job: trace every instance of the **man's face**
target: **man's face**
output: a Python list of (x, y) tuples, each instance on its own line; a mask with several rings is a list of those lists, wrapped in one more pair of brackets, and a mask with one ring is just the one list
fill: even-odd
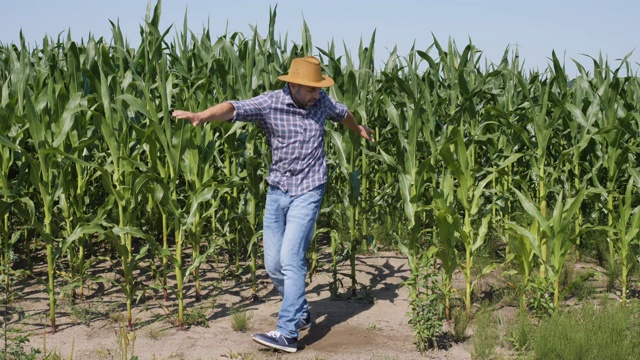
[(292, 98), (298, 107), (305, 109), (310, 109), (320, 97), (319, 88), (291, 83), (289, 84)]

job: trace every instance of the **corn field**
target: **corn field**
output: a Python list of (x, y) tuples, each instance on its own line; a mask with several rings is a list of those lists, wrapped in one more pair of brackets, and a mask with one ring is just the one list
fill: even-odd
[[(460, 48), (452, 41), (443, 44), (434, 38), (431, 46), (402, 55), (393, 50), (382, 67), (376, 68), (375, 33), (353, 53), (347, 48), (341, 56), (333, 43), (314, 47), (308, 26), (303, 25), (301, 45), (275, 35), (276, 9), (271, 10), (268, 32), (212, 34), (205, 27), (197, 37), (188, 27), (160, 29), (161, 3), (149, 5), (138, 48), (131, 46), (117, 23), (112, 23), (112, 40), (90, 37), (80, 43), (62, 35), (29, 49), (23, 38), (19, 44), (0, 44), (0, 147), (1, 285), (6, 292), (23, 276), (33, 276), (33, 267), (47, 261), (47, 277), (41, 279), (49, 296), (51, 330), (56, 331), (56, 305), (61, 281), (72, 284), (75, 295), (82, 298), (89, 270), (101, 261), (108, 261), (119, 275), (113, 280), (125, 295), (128, 326), (133, 328), (131, 312), (143, 290), (176, 295), (179, 323), (183, 324), (185, 285), (194, 288), (196, 298), (200, 297), (200, 265), (207, 263), (224, 264), (229, 275), (249, 271), (255, 288), (255, 275), (261, 264), (261, 232), (269, 154), (263, 133), (252, 125), (224, 123), (195, 128), (170, 116), (172, 108), (199, 111), (224, 100), (244, 99), (285, 86), (276, 77), (287, 72), (293, 57), (319, 55), (325, 72), (336, 81), (328, 94), (349, 107), (358, 121), (376, 131), (376, 143), (366, 143), (340, 127), (327, 126), (325, 137), (330, 179), (309, 258), (313, 275), (319, 252), (331, 252), (334, 275), (332, 294), (357, 294), (356, 256), (383, 246), (399, 250), (406, 256), (412, 275), (408, 282), (414, 317), (423, 314), (421, 307), (439, 307), (450, 317), (451, 301), (458, 297), (470, 314), (477, 280), (499, 268), (516, 277), (525, 303), (528, 287), (538, 283), (553, 294), (554, 307), (563, 299), (560, 278), (568, 256), (600, 256), (603, 264), (617, 264), (622, 303), (635, 283), (632, 274), (640, 255), (640, 168), (638, 164), (640, 120), (640, 81), (627, 58), (613, 63), (595, 56), (589, 64), (576, 63), (580, 75), (570, 78), (554, 52), (544, 71), (525, 70), (517, 51), (506, 49), (500, 63), (487, 63), (472, 42)], [(460, 295), (452, 288), (452, 276), (459, 270), (467, 283)], [(337, 265), (350, 263), (349, 284), (338, 280)], [(477, 258), (499, 248), (490, 264), (476, 270)], [(435, 273), (441, 284), (435, 291), (424, 277)], [(135, 280), (141, 272), (152, 276), (152, 286)], [(440, 303), (428, 301), (436, 290)]]

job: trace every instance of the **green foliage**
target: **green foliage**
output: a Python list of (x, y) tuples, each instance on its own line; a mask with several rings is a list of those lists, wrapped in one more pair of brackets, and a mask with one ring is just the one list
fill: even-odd
[(191, 325), (201, 326), (205, 328), (209, 328), (209, 323), (205, 312), (202, 308), (197, 307), (186, 310), (184, 316), (184, 322), (185, 326), (193, 326)]
[(452, 316), (453, 316), (454, 323), (452, 340), (457, 343), (464, 342), (467, 338), (466, 332), (469, 325), (471, 319), (469, 315), (465, 311), (458, 307), (454, 309)]
[(589, 258), (595, 260), (599, 266), (604, 267), (611, 262), (608, 258), (608, 253), (607, 242), (603, 240), (606, 238), (606, 232), (598, 229), (594, 229), (583, 234), (581, 241), (577, 249), (583, 258)]
[[(89, 35), (82, 43), (60, 37), (29, 48), (25, 42), (0, 46), (0, 266), (0, 280), (8, 290), (19, 272), (46, 258), (50, 327), (55, 330), (56, 294), (82, 296), (85, 281), (100, 259), (121, 270), (113, 281), (126, 296), (126, 319), (112, 317), (132, 327), (131, 308), (149, 288), (175, 294), (177, 317), (167, 315), (175, 326), (207, 323), (201, 310), (184, 311), (184, 282), (193, 281), (196, 299), (200, 296), (200, 266), (208, 261), (229, 261), (225, 269), (236, 278), (249, 268), (256, 297), (256, 271), (260, 263), (261, 211), (270, 160), (265, 137), (254, 125), (236, 123), (210, 124), (195, 128), (171, 118), (171, 108), (201, 111), (220, 101), (243, 99), (283, 87), (277, 76), (285, 72), (292, 57), (316, 54), (336, 85), (325, 91), (351, 109), (359, 122), (375, 130), (376, 144), (367, 144), (338, 126), (327, 124), (326, 149), (330, 177), (317, 231), (331, 241), (332, 296), (336, 297), (342, 285), (337, 266), (349, 259), (352, 296), (357, 289), (356, 254), (380, 247), (401, 250), (409, 263), (411, 320), (420, 351), (436, 346), (444, 309), (449, 310), (453, 272), (460, 269), (465, 279), (465, 306), (470, 314), (473, 290), (479, 279), (498, 266), (510, 268), (523, 305), (537, 318), (548, 317), (567, 293), (583, 299), (591, 293), (584, 276), (572, 276), (566, 262), (569, 253), (594, 258), (607, 270), (609, 292), (621, 285), (624, 299), (639, 251), (638, 106), (640, 82), (626, 56), (614, 68), (603, 57), (591, 59), (592, 70), (576, 63), (579, 75), (570, 80), (554, 52), (548, 70), (526, 71), (516, 49), (507, 49), (499, 64), (486, 64), (479, 49), (470, 42), (459, 48), (453, 40), (400, 54), (394, 48), (379, 70), (374, 60), (375, 32), (368, 44), (361, 43), (356, 54), (338, 55), (333, 42), (325, 49), (313, 46), (309, 29), (304, 23), (301, 45), (281, 40), (275, 31), (275, 10), (270, 13), (268, 33), (228, 33), (213, 37), (209, 30), (192, 32), (185, 23), (172, 40), (160, 24), (162, 3), (150, 3), (140, 33), (140, 47), (130, 48), (119, 25), (112, 22), (112, 42)], [(95, 315), (75, 306), (71, 311), (83, 323)], [(315, 270), (322, 244), (314, 244), (309, 254)], [(151, 273), (158, 284), (147, 285), (136, 276)], [(59, 289), (61, 273), (70, 286)], [(517, 348), (529, 347), (519, 336)]]
[[(442, 289), (439, 283), (437, 274), (431, 271), (427, 270), (418, 274), (412, 274), (412, 278), (407, 281), (413, 294), (410, 297), (411, 318), (409, 322), (414, 331), (414, 341), (419, 351), (423, 352), (439, 347), (438, 340), (442, 333), (444, 310), (443, 296)], [(435, 259), (432, 254), (424, 254), (419, 260), (419, 264), (421, 269), (432, 269)]]
[(613, 292), (620, 277), (622, 272), (622, 265), (619, 263), (614, 261), (607, 263), (606, 269), (606, 292)]
[(595, 293), (595, 289), (588, 281), (594, 277), (595, 273), (590, 270), (580, 273), (576, 272), (575, 263), (572, 259), (564, 268), (560, 276), (560, 282), (564, 297), (571, 296), (575, 297), (579, 301), (583, 301), (591, 296)]
[(438, 308), (440, 307), (438, 303), (429, 301), (433, 299), (433, 297), (428, 298), (423, 297), (414, 299), (409, 303), (412, 309), (411, 316), (409, 323), (414, 330), (414, 342), (419, 351), (424, 352), (438, 347), (438, 339), (442, 332), (442, 315)]
[(474, 334), (472, 338), (473, 351), (472, 352), (472, 359), (485, 360), (492, 359), (499, 341), (500, 335), (495, 315), (490, 310), (483, 310), (475, 314), (473, 324), (474, 322)]
[(242, 310), (233, 309), (231, 313), (232, 327), (233, 331), (240, 332), (245, 332), (249, 328), (251, 316), (246, 311)]
[(550, 315), (554, 312), (553, 291), (552, 285), (548, 284), (544, 279), (536, 278), (536, 279), (527, 283), (527, 286), (522, 289), (526, 308), (537, 318), (542, 318)]
[(20, 335), (13, 338), (7, 340), (6, 336), (3, 351), (0, 351), (0, 360), (34, 360), (39, 358), (38, 355), (42, 352), (38, 349), (31, 349), (27, 352), (25, 348), (25, 344), (29, 342), (28, 337), (24, 335)]
[(588, 304), (579, 309), (571, 309), (567, 311), (560, 311), (549, 318), (542, 321), (535, 332), (532, 349), (536, 359), (588, 359), (640, 359), (640, 342), (637, 337), (638, 325), (638, 318), (634, 315), (632, 307), (623, 307), (610, 303), (598, 307)]
[(527, 310), (521, 307), (515, 320), (508, 326), (508, 334), (507, 339), (514, 351), (518, 353), (524, 353), (529, 351), (532, 347), (532, 340), (536, 329), (530, 318)]

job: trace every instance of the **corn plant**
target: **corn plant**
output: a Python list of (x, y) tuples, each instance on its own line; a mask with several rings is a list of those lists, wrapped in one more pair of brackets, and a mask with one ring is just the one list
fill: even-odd
[[(565, 264), (566, 256), (575, 244), (577, 237), (581, 234), (573, 234), (569, 232), (573, 225), (574, 217), (584, 198), (586, 191), (583, 187), (575, 197), (567, 199), (565, 204), (562, 193), (558, 194), (557, 199), (550, 218), (544, 217), (541, 210), (534, 201), (518, 190), (514, 189), (523, 208), (536, 222), (539, 225), (532, 228), (534, 229), (539, 228), (544, 237), (548, 241), (550, 253), (547, 261), (541, 263), (546, 269), (545, 273), (551, 284), (553, 284), (554, 292), (553, 306), (557, 308), (561, 297), (560, 288), (560, 274)], [(543, 251), (543, 247), (542, 243), (535, 234), (530, 233), (527, 229), (517, 226), (512, 226), (513, 229), (523, 236), (531, 240), (531, 247), (538, 257), (542, 259)]]
[[(178, 314), (179, 327), (183, 327), (183, 286), (185, 278), (183, 260), (183, 243), (185, 239), (185, 229), (183, 216), (187, 211), (185, 207), (178, 203), (178, 183), (182, 168), (181, 164), (183, 155), (186, 150), (186, 133), (184, 124), (178, 125), (178, 131), (175, 131), (169, 116), (169, 100), (163, 96), (161, 107), (164, 121), (161, 121), (159, 115), (154, 111), (147, 111), (146, 108), (156, 108), (150, 93), (146, 93), (146, 105), (129, 96), (123, 98), (139, 112), (149, 119), (149, 127), (151, 131), (151, 137), (160, 149), (165, 151), (168, 171), (159, 173), (155, 178), (148, 179), (154, 183), (154, 201), (158, 203), (163, 200), (161, 208), (171, 223), (174, 234), (175, 246), (175, 253), (170, 255), (167, 242), (163, 245), (163, 249), (160, 253), (164, 258), (172, 260), (175, 270), (177, 282), (176, 294), (178, 299)], [(166, 276), (163, 285), (166, 286)], [(145, 177), (137, 177), (142, 180)], [(165, 82), (163, 89), (167, 86)], [(160, 92), (166, 95), (165, 91)]]
[[(471, 277), (474, 255), (483, 244), (488, 230), (491, 212), (483, 210), (483, 205), (485, 187), (492, 181), (494, 174), (490, 172), (477, 174), (475, 165), (470, 155), (470, 149), (466, 146), (461, 132), (455, 126), (450, 132), (450, 143), (445, 143), (440, 152), (443, 161), (459, 185), (456, 192), (457, 198), (462, 207), (464, 214), (461, 219), (452, 222), (465, 250), (464, 260), (459, 262), (466, 281), (465, 292), (465, 303), (467, 315), (471, 316), (471, 296), (473, 288), (480, 277), (487, 274), (496, 266), (492, 265), (485, 267), (480, 275), (474, 281)], [(456, 217), (456, 211), (449, 206), (447, 214), (451, 217)]]
[[(351, 296), (356, 296), (357, 290), (356, 267), (356, 257), (363, 235), (361, 231), (359, 214), (361, 210), (362, 181), (364, 176), (361, 161), (361, 142), (358, 136), (352, 133), (344, 134), (338, 129), (328, 129), (329, 138), (336, 155), (339, 172), (343, 175), (343, 179), (333, 179), (344, 185), (341, 207), (345, 210), (339, 212), (346, 214), (349, 232), (348, 239), (342, 239), (341, 244), (344, 248), (344, 255), (348, 257), (351, 271), (349, 277), (351, 281)], [(344, 89), (342, 94), (344, 103), (349, 108), (357, 107), (355, 118), (366, 117), (363, 104), (356, 105), (355, 97), (360, 95), (357, 89), (361, 88), (356, 78), (356, 71), (350, 70), (344, 77), (340, 74), (335, 74), (336, 80), (343, 82)], [(358, 119), (361, 124), (363, 119)]]
[[(60, 244), (56, 239), (58, 234), (53, 227), (53, 212), (55, 204), (64, 189), (64, 174), (61, 170), (64, 162), (75, 159), (68, 155), (62, 158), (60, 147), (72, 125), (77, 113), (87, 109), (82, 94), (78, 92), (69, 94), (64, 88), (57, 86), (47, 73), (38, 76), (32, 89), (33, 93), (25, 98), (25, 106), (24, 119), (27, 124), (30, 137), (33, 142), (34, 152), (30, 154), (22, 150), (30, 165), (30, 177), (32, 184), (37, 190), (44, 215), (43, 223), (44, 227), (39, 225), (35, 227), (45, 241), (48, 266), (48, 277), (47, 288), (49, 295), (50, 309), (49, 316), (52, 332), (56, 332), (55, 313), (56, 298), (55, 294), (54, 273), (55, 263), (59, 253), (56, 248)], [(55, 55), (44, 41), (44, 52), (47, 56), (41, 60)], [(23, 75), (25, 80), (29, 76), (27, 72)], [(23, 52), (21, 56), (28, 57), (27, 53)], [(23, 71), (29, 71), (27, 67), (23, 67)]]
[[(420, 221), (420, 214), (428, 210), (424, 203), (427, 190), (425, 180), (428, 173), (434, 172), (429, 161), (423, 161), (420, 154), (427, 153), (426, 144), (420, 136), (422, 132), (422, 124), (429, 120), (424, 118), (430, 114), (431, 99), (428, 93), (418, 88), (418, 83), (405, 80), (398, 76), (389, 77), (387, 86), (396, 87), (398, 94), (397, 98), (388, 97), (384, 99), (384, 106), (390, 121), (396, 131), (398, 143), (395, 159), (390, 159), (384, 154), (383, 158), (389, 159), (398, 172), (399, 188), (405, 215), (410, 234), (407, 242), (399, 244), (404, 254), (408, 257), (412, 273), (417, 273), (419, 269), (414, 261), (418, 258), (420, 249), (419, 238), (422, 228)], [(417, 77), (417, 71), (412, 73)], [(424, 109), (421, 104), (427, 104)], [(411, 64), (412, 67), (418, 64)]]
[(455, 198), (454, 179), (450, 172), (446, 172), (441, 175), (440, 182), (440, 188), (434, 192), (433, 211), (436, 219), (438, 240), (438, 245), (436, 255), (440, 261), (443, 273), (442, 287), (444, 292), (444, 302), (445, 316), (449, 319), (451, 316), (451, 295), (453, 291), (453, 274), (458, 267), (459, 263), (459, 257), (457, 247), (457, 230), (461, 229), (460, 219), (454, 211)]
[[(434, 201), (435, 210), (441, 212), (438, 216), (439, 224), (455, 227), (444, 233), (449, 239), (442, 243), (452, 246), (451, 234), (454, 230), (465, 249), (463, 260), (457, 262), (465, 277), (465, 305), (469, 317), (471, 308), (471, 293), (477, 281), (493, 269), (494, 265), (488, 265), (474, 281), (471, 277), (471, 269), (475, 253), (479, 251), (485, 240), (492, 212), (483, 206), (487, 185), (493, 184), (495, 172), (481, 169), (484, 157), (476, 154), (482, 145), (483, 129), (477, 119), (483, 115), (478, 109), (477, 103), (483, 102), (490, 93), (492, 80), (501, 73), (497, 70), (486, 75), (478, 72), (475, 65), (477, 51), (472, 44), (467, 45), (462, 52), (452, 51), (453, 43), (449, 44), (449, 51), (445, 52), (436, 41), (436, 47), (446, 63), (444, 71), (451, 74), (449, 90), (443, 93), (445, 107), (443, 116), (451, 126), (446, 129), (446, 141), (437, 149), (443, 164), (457, 183), (454, 197), (450, 192), (454, 191), (451, 185), (440, 187), (443, 191), (440, 201)], [(442, 251), (443, 259), (450, 259), (454, 251)], [(448, 174), (442, 181), (451, 181)], [(459, 219), (455, 219), (457, 211), (461, 214)]]
[(252, 287), (252, 296), (254, 301), (258, 301), (257, 277), (258, 245), (258, 240), (262, 235), (262, 231), (258, 230), (258, 222), (260, 211), (260, 205), (265, 194), (265, 186), (263, 185), (262, 162), (258, 154), (257, 131), (255, 128), (248, 132), (245, 144), (246, 146), (245, 154), (246, 162), (246, 186), (248, 193), (247, 205), (245, 206), (248, 226), (247, 232), (250, 237), (248, 248), (248, 254), (250, 261), (250, 267)]
[(637, 248), (640, 239), (638, 235), (640, 230), (640, 205), (633, 207), (634, 201), (634, 195), (640, 188), (640, 174), (638, 169), (630, 169), (630, 176), (625, 189), (625, 193), (619, 198), (617, 211), (614, 215), (614, 222), (612, 231), (617, 234), (617, 241), (614, 241), (616, 252), (620, 261), (621, 271), (621, 301), (624, 306), (627, 300), (629, 274), (635, 263), (634, 255), (638, 253)]
[[(626, 97), (627, 87), (624, 81), (616, 75), (622, 70), (622, 66), (611, 71), (608, 65), (601, 62), (595, 62), (596, 68), (592, 86), (595, 92), (593, 102), (595, 103), (593, 113), (595, 131), (592, 135), (598, 149), (591, 161), (592, 165), (593, 181), (596, 188), (604, 189), (606, 200), (603, 207), (607, 215), (607, 227), (614, 229), (614, 199), (620, 178), (620, 173), (629, 165), (629, 155), (632, 151), (630, 146), (633, 138), (627, 129), (631, 128), (634, 115), (617, 105), (621, 98)], [(613, 230), (607, 232), (607, 239), (609, 247), (609, 264), (613, 264), (615, 260), (615, 242)]]
[[(586, 186), (592, 175), (592, 169), (587, 168), (586, 163), (582, 160), (589, 152), (588, 147), (592, 142), (593, 136), (596, 132), (595, 125), (598, 114), (600, 103), (599, 97), (592, 93), (588, 79), (582, 75), (576, 79), (576, 83), (572, 93), (575, 103), (568, 102), (565, 106), (570, 115), (566, 121), (565, 127), (568, 128), (567, 137), (567, 148), (563, 155), (568, 157), (567, 161), (570, 166), (566, 166), (565, 173), (566, 181), (569, 181), (574, 193)], [(574, 229), (574, 233), (580, 233), (583, 226), (583, 217), (582, 210), (579, 209), (576, 217)], [(581, 259), (580, 246), (580, 238), (578, 238), (576, 244), (576, 254), (578, 259)], [(583, 103), (585, 98), (589, 99), (584, 106)]]
[[(14, 202), (19, 201), (21, 196), (22, 184), (25, 179), (26, 167), (27, 163), (20, 164), (16, 161), (20, 159), (20, 145), (24, 136), (17, 126), (12, 125), (13, 121), (7, 121), (0, 124), (0, 200), (3, 204), (0, 208), (0, 218), (2, 222), (0, 226), (0, 244), (1, 248), (0, 263), (0, 273), (4, 278), (3, 284), (7, 292), (10, 290), (10, 281), (9, 270), (14, 259), (17, 254), (14, 251), (14, 246), (19, 240), (21, 232), (17, 231), (14, 232), (10, 226), (10, 220), (17, 214), (12, 210)], [(0, 113), (3, 118), (15, 120), (15, 115), (10, 115), (13, 109), (9, 109), (9, 96), (8, 91), (2, 95)], [(28, 221), (32, 217), (28, 214), (23, 214), (23, 218)], [(10, 174), (17, 170), (19, 175), (14, 178)], [(6, 81), (5, 85), (10, 84)], [(8, 90), (8, 86), (4, 87)]]
[(0, 282), (6, 295), (11, 292), (12, 278), (21, 273), (26, 274), (27, 272), (12, 269), (12, 265), (18, 256), (16, 246), (21, 239), (22, 231), (14, 231), (9, 225), (9, 221), (15, 218), (18, 218), (28, 225), (32, 225), (35, 220), (35, 207), (32, 201), (26, 197), (20, 198), (21, 183), (24, 179), (24, 169), (19, 177), (14, 181), (10, 181), (8, 175), (8, 171), (13, 163), (13, 154), (19, 154), (20, 148), (13, 142), (0, 133), (0, 151), (2, 154), (1, 164), (2, 172), (2, 186), (0, 189), (0, 216), (3, 220), (2, 225), (0, 228), (1, 251), (0, 256)]
[[(547, 216), (547, 153), (548, 155), (547, 147), (552, 134), (553, 134), (554, 126), (557, 122), (547, 117), (547, 110), (549, 106), (549, 95), (550, 87), (546, 86), (542, 88), (542, 84), (534, 83), (534, 89), (529, 90), (528, 85), (521, 89), (529, 96), (542, 96), (540, 103), (533, 106), (529, 110), (531, 114), (533, 134), (531, 140), (529, 134), (523, 133), (523, 141), (528, 147), (529, 151), (527, 154), (530, 161), (536, 183), (536, 198), (538, 202), (541, 215), (546, 218)], [(538, 235), (540, 246), (540, 251), (539, 255), (541, 263), (539, 270), (541, 279), (546, 276), (547, 249), (547, 243), (546, 234), (542, 232)]]
[(511, 189), (515, 178), (523, 175), (516, 172), (520, 164), (518, 163), (525, 154), (519, 151), (520, 144), (518, 132), (522, 130), (517, 127), (519, 113), (517, 109), (523, 101), (518, 85), (526, 80), (521, 73), (521, 67), (517, 48), (511, 58), (507, 48), (500, 63), (493, 72), (498, 72), (486, 89), (491, 92), (497, 91), (501, 94), (485, 105), (483, 110), (485, 118), (479, 127), (480, 135), (485, 138), (482, 142), (482, 148), (487, 151), (486, 161), (488, 166), (494, 174), (491, 186), (487, 191), (492, 199), (491, 208), (493, 235), (503, 239), (506, 245), (505, 252), (505, 258), (509, 256), (511, 240), (509, 231), (504, 231), (506, 222), (510, 220), (513, 214), (513, 196)]
[(521, 292), (521, 306), (525, 305), (527, 300), (526, 293), (536, 262), (534, 258), (537, 250), (540, 246), (537, 237), (533, 234), (538, 234), (538, 223), (534, 221), (528, 229), (509, 220), (505, 224), (505, 228), (511, 235), (507, 243), (510, 249), (509, 253), (505, 260), (505, 265), (515, 261), (517, 267), (516, 270), (506, 271), (505, 274), (511, 275), (516, 273), (520, 275), (522, 281), (517, 285)]
[[(428, 142), (423, 135), (424, 124), (435, 121), (435, 100), (426, 88), (418, 74), (417, 68), (419, 62), (413, 56), (407, 59), (409, 70), (407, 79), (394, 74), (388, 77), (384, 87), (396, 96), (385, 97), (383, 101), (385, 111), (392, 125), (393, 133), (396, 137), (394, 158), (390, 160), (385, 150), (378, 149), (382, 157), (398, 173), (398, 188), (403, 206), (408, 235), (408, 240), (400, 241), (398, 245), (407, 258), (411, 276), (405, 283), (410, 289), (409, 299), (414, 315), (425, 314), (426, 318), (415, 318), (411, 322), (418, 341), (419, 348), (428, 348), (433, 340), (434, 332), (433, 325), (438, 324), (440, 314), (435, 310), (436, 304), (430, 304), (424, 300), (423, 288), (436, 288), (437, 284), (428, 284), (424, 282), (433, 280), (433, 274), (424, 274), (433, 270), (421, 268), (421, 264), (433, 263), (434, 259), (423, 250), (431, 247), (426, 240), (421, 241), (424, 233), (428, 230), (425, 220), (429, 199), (433, 196), (428, 189), (429, 179), (436, 172), (429, 158)], [(437, 298), (438, 294), (432, 291), (427, 291), (427, 298)]]
[[(360, 241), (359, 227), (357, 223), (357, 208), (360, 203), (361, 187), (361, 169), (356, 168), (355, 159), (357, 152), (358, 154), (359, 141), (348, 135), (343, 137), (341, 133), (335, 130), (329, 130), (331, 140), (338, 153), (338, 164), (340, 171), (344, 174), (346, 181), (347, 189), (342, 206), (345, 209), (348, 220), (349, 233), (347, 241), (343, 238), (340, 245), (345, 246), (344, 254), (348, 257), (351, 271), (349, 277), (351, 280), (351, 296), (356, 296), (357, 289), (356, 268), (356, 256)], [(334, 248), (338, 245), (334, 243)], [(334, 266), (333, 271), (337, 271)]]
[[(171, 108), (187, 108), (195, 112), (228, 99), (244, 99), (284, 86), (277, 78), (296, 56), (319, 53), (326, 73), (337, 81), (328, 93), (354, 111), (356, 118), (376, 131), (376, 146), (372, 148), (329, 124), (326, 142), (330, 179), (310, 253), (312, 274), (321, 258), (320, 234), (328, 234), (331, 241), (332, 295), (336, 295), (343, 274), (355, 291), (357, 251), (370, 250), (371, 228), (406, 255), (411, 273), (409, 299), (417, 346), (422, 350), (437, 345), (433, 340), (441, 329), (440, 310), (450, 310), (453, 272), (461, 268), (465, 278), (465, 305), (469, 311), (475, 284), (491, 265), (474, 278), (471, 268), (489, 240), (502, 238), (506, 244), (502, 265), (515, 264), (525, 304), (550, 302), (544, 297), (551, 286), (556, 307), (564, 295), (558, 279), (566, 258), (592, 230), (606, 232), (610, 266), (619, 260), (624, 301), (638, 248), (637, 172), (640, 88), (627, 56), (616, 67), (593, 57), (593, 72), (576, 62), (580, 75), (570, 80), (554, 52), (547, 70), (526, 72), (516, 50), (511, 58), (507, 49), (499, 65), (481, 66), (481, 53), (471, 42), (460, 52), (452, 40), (445, 47), (435, 39), (427, 49), (412, 48), (405, 57), (393, 48), (379, 73), (373, 66), (375, 32), (367, 45), (360, 43), (356, 61), (345, 44), (345, 55), (337, 55), (333, 40), (324, 48), (314, 47), (309, 27), (303, 22), (300, 45), (275, 36), (276, 9), (270, 10), (268, 32), (263, 38), (255, 26), (248, 35), (231, 31), (215, 38), (205, 26), (200, 36), (188, 29), (187, 19), (172, 42), (166, 39), (171, 28), (160, 29), (161, 2), (149, 3), (141, 31), (141, 46), (131, 47), (117, 23), (112, 23), (112, 44), (89, 36), (86, 43), (75, 43), (70, 37), (43, 40), (42, 46), (30, 51), (24, 42), (0, 47), (0, 202), (2, 255), (0, 276), (6, 289), (20, 255), (30, 263), (43, 248), (47, 258), (46, 290), (50, 300), (49, 317), (55, 330), (56, 276), (68, 274), (83, 296), (85, 272), (91, 269), (105, 248), (117, 257), (122, 276), (113, 281), (125, 293), (129, 329), (132, 325), (131, 307), (140, 298), (147, 273), (160, 281), (150, 287), (164, 291), (165, 301), (176, 301), (180, 328), (187, 285), (193, 277), (196, 300), (202, 295), (198, 268), (210, 259), (227, 267), (220, 275), (232, 274), (239, 282), (246, 268), (250, 272), (253, 295), (257, 300), (257, 273), (260, 261), (261, 213), (269, 156), (262, 133), (251, 125), (226, 123), (195, 128), (170, 120)], [(338, 264), (348, 258), (352, 271), (338, 275)], [(533, 289), (539, 297), (527, 299)], [(338, 219), (326, 214), (346, 214)], [(175, 277), (175, 288), (166, 281)], [(168, 296), (173, 287), (175, 300)]]
[[(343, 179), (332, 179), (342, 184), (341, 188), (346, 189), (344, 196), (338, 196), (343, 199), (342, 204), (348, 220), (349, 238), (342, 243), (346, 248), (344, 254), (348, 256), (351, 270), (351, 296), (356, 296), (357, 285), (356, 272), (356, 256), (359, 248), (366, 251), (368, 244), (367, 240), (368, 236), (367, 220), (369, 204), (366, 202), (373, 200), (369, 195), (367, 164), (368, 164), (366, 147), (362, 145), (362, 140), (356, 135), (350, 132), (345, 136), (341, 130), (329, 129), (329, 138), (337, 160), (337, 166)], [(369, 48), (364, 49), (361, 42), (359, 49), (360, 68), (356, 70), (351, 57), (347, 52), (346, 60), (347, 64), (344, 70), (337, 65), (336, 60), (330, 61), (330, 69), (336, 85), (331, 88), (332, 95), (347, 106), (353, 113), (359, 124), (367, 125), (370, 111), (368, 104), (371, 94), (373, 75), (371, 68), (373, 59), (371, 49), (375, 44), (375, 33), (369, 43)], [(329, 59), (335, 59), (335, 50), (332, 45), (325, 53)]]
[[(150, 239), (147, 235), (135, 225), (136, 209), (142, 200), (141, 196), (147, 192), (146, 185), (149, 179), (140, 175), (147, 170), (145, 163), (135, 160), (142, 147), (128, 146), (135, 135), (134, 124), (128, 121), (128, 116), (133, 114), (135, 109), (130, 105), (134, 96), (127, 92), (133, 89), (121, 86), (116, 77), (106, 75), (116, 67), (111, 57), (103, 56), (96, 61), (95, 66), (87, 75), (94, 89), (99, 89), (96, 95), (97, 108), (89, 113), (104, 137), (107, 153), (99, 167), (108, 170), (101, 172), (102, 185), (109, 196), (114, 198), (117, 209), (116, 221), (110, 225), (112, 229), (108, 235), (121, 261), (123, 280), (121, 286), (126, 296), (126, 314), (129, 329), (133, 329), (132, 314), (132, 306), (137, 289), (133, 273), (146, 254), (149, 245), (142, 246), (138, 254), (134, 254), (133, 238)], [(121, 66), (119, 75), (122, 79), (131, 75), (125, 66)], [(126, 57), (122, 53), (121, 60)], [(100, 106), (100, 111), (95, 110)]]

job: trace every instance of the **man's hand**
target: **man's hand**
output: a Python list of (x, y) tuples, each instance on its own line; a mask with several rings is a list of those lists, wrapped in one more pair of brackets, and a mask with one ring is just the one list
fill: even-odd
[(370, 142), (375, 142), (374, 136), (375, 132), (366, 126), (362, 125), (358, 125), (358, 132), (357, 130), (358, 135), (367, 140), (372, 141)]
[(201, 124), (203, 122), (200, 117), (198, 113), (194, 113), (189, 111), (179, 110), (174, 110), (172, 114), (172, 116), (178, 119), (184, 119), (190, 121), (193, 126), (197, 126)]
[(340, 123), (348, 128), (359, 136), (372, 142), (375, 142), (373, 136), (375, 132), (366, 126), (357, 124), (357, 123), (353, 115), (350, 111), (347, 111), (347, 115)]
[(222, 102), (211, 107), (201, 112), (196, 113), (180, 110), (174, 110), (172, 115), (178, 119), (182, 119), (189, 120), (194, 127), (207, 122), (218, 122), (230, 120), (235, 117), (235, 107), (229, 102)]

